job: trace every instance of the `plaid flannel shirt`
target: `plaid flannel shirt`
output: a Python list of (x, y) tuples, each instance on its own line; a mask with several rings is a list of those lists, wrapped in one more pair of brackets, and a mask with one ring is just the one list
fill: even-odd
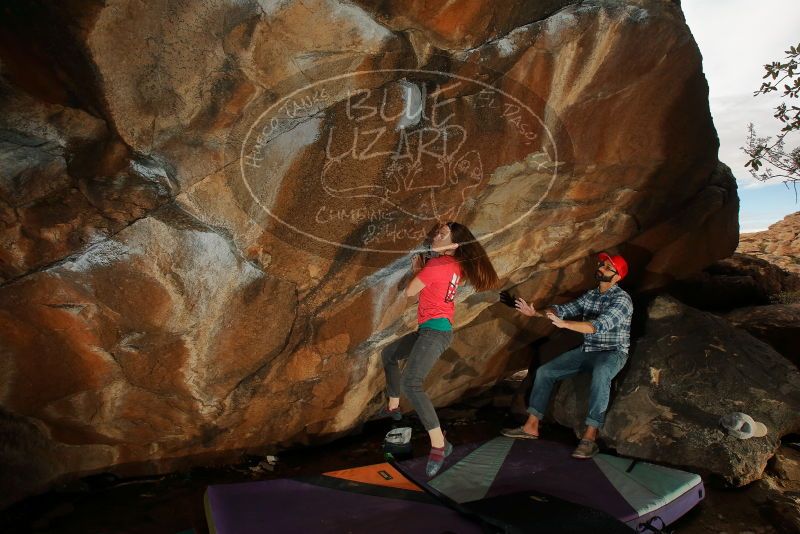
[(578, 298), (565, 304), (552, 306), (558, 316), (563, 319), (581, 316), (583, 321), (590, 322), (595, 330), (595, 334), (584, 334), (584, 350), (588, 352), (595, 351), (620, 350), (627, 353), (630, 345), (630, 328), (633, 311), (633, 306), (631, 298), (625, 291), (615, 284), (604, 293), (595, 288), (587, 292)]

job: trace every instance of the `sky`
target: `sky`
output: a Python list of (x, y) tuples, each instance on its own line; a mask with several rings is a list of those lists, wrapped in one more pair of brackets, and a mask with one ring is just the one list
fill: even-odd
[[(774, 94), (753, 96), (753, 92), (759, 88), (765, 71), (762, 65), (774, 61), (784, 61), (789, 46), (800, 44), (800, 0), (682, 0), (681, 5), (688, 24), (703, 56), (703, 69), (709, 84), (709, 98), (711, 111), (720, 141), (719, 159), (730, 167), (737, 180), (740, 200), (740, 228), (742, 232), (760, 231), (789, 214), (800, 210), (800, 203), (795, 201), (795, 192), (780, 182), (759, 182), (754, 179), (744, 165), (748, 158), (739, 148), (745, 144), (748, 123), (753, 122), (759, 136), (773, 135), (780, 130), (780, 122), (773, 117), (774, 108), (781, 100)], [(800, 145), (800, 135), (795, 135), (794, 141), (787, 140), (787, 147)]]

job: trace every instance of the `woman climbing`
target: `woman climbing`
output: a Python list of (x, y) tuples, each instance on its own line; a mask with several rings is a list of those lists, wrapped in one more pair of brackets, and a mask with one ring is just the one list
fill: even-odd
[[(479, 291), (485, 291), (498, 285), (498, 277), (484, 249), (466, 226), (456, 222), (448, 222), (436, 226), (431, 232), (430, 247), (433, 257), (426, 261), (424, 255), (416, 254), (412, 261), (412, 279), (404, 291), (407, 297), (419, 296), (417, 316), (419, 329), (387, 349), (382, 355), (388, 389), (388, 414), (398, 421), (401, 416), (399, 406), (401, 392), (408, 398), (416, 411), (431, 440), (431, 450), (427, 465), (427, 476), (435, 476), (452, 450), (452, 446), (445, 438), (433, 405), (423, 390), (424, 380), (438, 359), (451, 343), (456, 292), (463, 279)], [(408, 360), (401, 375), (398, 361), (404, 359)]]

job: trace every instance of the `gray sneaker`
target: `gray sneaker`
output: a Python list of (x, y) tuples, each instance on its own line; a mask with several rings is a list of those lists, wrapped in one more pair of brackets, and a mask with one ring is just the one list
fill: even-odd
[(523, 427), (518, 427), (516, 428), (506, 428), (501, 430), (501, 434), (504, 436), (517, 439), (539, 439), (538, 435), (530, 434), (524, 431)]
[(578, 445), (572, 454), (572, 457), (582, 459), (587, 459), (591, 458), (596, 455), (599, 451), (599, 447), (594, 441), (585, 439), (581, 439)]

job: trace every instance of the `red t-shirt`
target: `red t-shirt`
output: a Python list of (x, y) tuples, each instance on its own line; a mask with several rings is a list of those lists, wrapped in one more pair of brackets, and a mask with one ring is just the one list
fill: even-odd
[(455, 308), (454, 301), (457, 288), (461, 279), (462, 272), (459, 263), (451, 256), (440, 256), (429, 260), (417, 276), (426, 285), (419, 294), (418, 311), (418, 325), (431, 319), (438, 318), (447, 318), (452, 324), (454, 320), (454, 312)]

